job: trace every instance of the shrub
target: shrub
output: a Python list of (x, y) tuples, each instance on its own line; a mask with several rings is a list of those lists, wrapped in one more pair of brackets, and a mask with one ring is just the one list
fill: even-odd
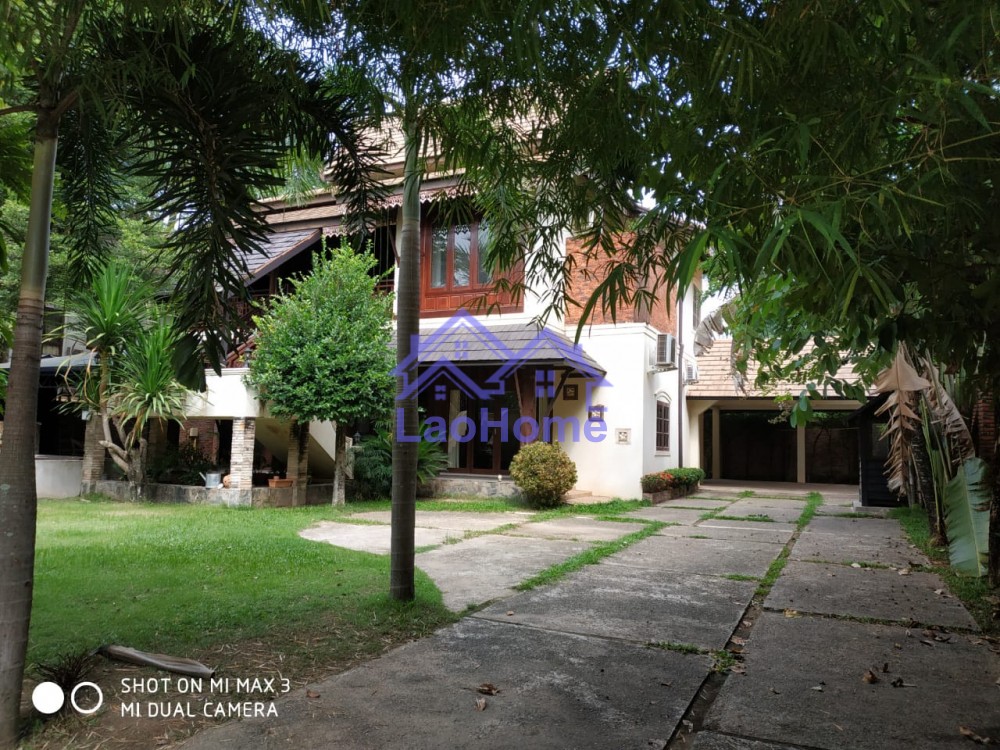
[(643, 492), (650, 493), (665, 491), (672, 489), (688, 489), (695, 486), (705, 478), (705, 472), (699, 468), (688, 468), (682, 467), (644, 475), (640, 480)]
[(518, 452), (511, 461), (510, 474), (515, 483), (521, 490), (530, 505), (541, 508), (555, 507), (561, 503), (563, 497), (577, 482), (577, 473), (575, 464), (559, 446), (543, 442), (535, 442), (521, 446)]
[[(371, 499), (382, 499), (390, 497), (392, 484), (392, 442), (391, 425), (382, 422), (377, 425), (375, 434), (364, 437), (359, 446), (355, 446), (354, 465), (354, 473), (356, 492), (359, 497)], [(418, 444), (418, 456), (417, 475), (418, 485), (425, 484), (447, 468), (448, 459), (441, 443), (422, 439)], [(426, 423), (421, 421), (420, 430), (421, 437), (426, 433)]]

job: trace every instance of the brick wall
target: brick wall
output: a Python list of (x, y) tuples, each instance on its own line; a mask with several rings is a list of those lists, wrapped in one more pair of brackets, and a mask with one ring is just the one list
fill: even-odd
[[(579, 305), (568, 305), (566, 321), (571, 324), (580, 322), (583, 307), (597, 287), (606, 277), (609, 265), (614, 260), (606, 257), (601, 250), (597, 250), (594, 257), (587, 258), (584, 241), (577, 237), (569, 237), (566, 243), (567, 260), (572, 264), (568, 280), (569, 294)], [(621, 323), (641, 322), (650, 324), (660, 332), (676, 334), (675, 304), (669, 303), (666, 289), (662, 285), (656, 292), (655, 299), (651, 307), (645, 304), (633, 305), (617, 310), (614, 320)], [(604, 324), (613, 322), (611, 314), (602, 310), (599, 302), (590, 317), (590, 323)], [(643, 285), (646, 290), (653, 290), (652, 281)]]
[(988, 463), (992, 463), (995, 453), (997, 436), (996, 417), (992, 395), (987, 393), (981, 396), (975, 405), (973, 411), (972, 425), (973, 437), (975, 442), (976, 454)]
[(219, 438), (215, 419), (206, 418), (184, 420), (182, 424), (179, 437), (179, 448), (195, 441), (190, 435), (191, 429), (197, 429), (197, 447), (213, 464), (217, 464), (219, 457)]

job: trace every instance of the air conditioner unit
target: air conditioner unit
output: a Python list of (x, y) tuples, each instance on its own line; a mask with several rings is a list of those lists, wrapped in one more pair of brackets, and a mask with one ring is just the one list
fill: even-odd
[(698, 380), (698, 369), (696, 364), (689, 362), (685, 364), (685, 383), (696, 383)]
[(658, 334), (657, 338), (655, 355), (652, 369), (660, 371), (677, 369), (677, 351), (676, 340), (674, 336), (669, 334)]

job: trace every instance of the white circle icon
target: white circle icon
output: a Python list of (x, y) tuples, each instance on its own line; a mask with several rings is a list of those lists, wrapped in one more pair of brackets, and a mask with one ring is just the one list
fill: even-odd
[[(73, 708), (79, 713), (85, 715), (93, 714), (100, 709), (103, 704), (103, 693), (97, 684), (91, 682), (81, 682), (74, 687), (70, 694), (70, 702)], [(78, 704), (76, 699), (77, 693), (80, 689), (86, 687), (91, 687), (97, 694), (97, 699), (95, 705), (89, 708), (81, 708)]]
[(32, 702), (34, 706), (40, 713), (47, 714), (53, 714), (59, 711), (62, 707), (65, 701), (65, 697), (63, 689), (55, 682), (48, 681), (37, 684), (32, 693)]

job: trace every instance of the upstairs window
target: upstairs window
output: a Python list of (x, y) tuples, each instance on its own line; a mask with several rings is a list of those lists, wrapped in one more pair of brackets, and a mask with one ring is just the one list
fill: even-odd
[(458, 224), (446, 227), (435, 227), (430, 230), (429, 267), (429, 287), (432, 292), (456, 291), (486, 286), (492, 282), (492, 275), (486, 264), (484, 249), (486, 244), (487, 230), (485, 222), (476, 222), (469, 224)]

